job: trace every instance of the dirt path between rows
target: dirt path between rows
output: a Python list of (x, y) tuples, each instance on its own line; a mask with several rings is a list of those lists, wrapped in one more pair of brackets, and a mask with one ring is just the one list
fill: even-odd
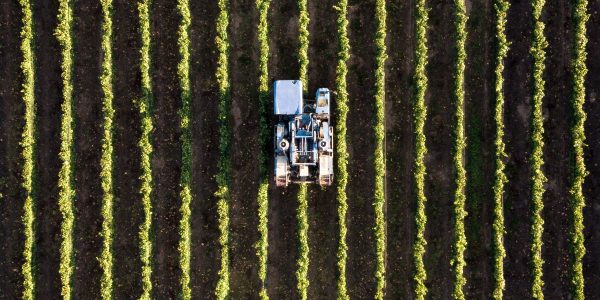
[(37, 267), (36, 279), (36, 295), (42, 297), (58, 298), (60, 294), (59, 260), (60, 232), (61, 217), (57, 206), (58, 194), (57, 182), (60, 165), (58, 157), (60, 139), (59, 135), (62, 97), (62, 85), (60, 79), (60, 49), (54, 33), (57, 23), (57, 1), (39, 1), (34, 6), (34, 20), (36, 35), (36, 80), (35, 95), (37, 103), (38, 156), (36, 161), (38, 170), (38, 195), (36, 211), (36, 244), (35, 263)]
[(215, 76), (217, 56), (217, 49), (214, 41), (216, 34), (215, 27), (216, 17), (218, 13), (217, 1), (206, 0), (202, 1), (191, 1), (192, 23), (190, 31), (190, 37), (192, 46), (190, 50), (191, 62), (190, 70), (192, 94), (192, 137), (193, 165), (192, 172), (193, 182), (192, 189), (193, 193), (192, 210), (192, 240), (191, 279), (192, 294), (194, 298), (203, 299), (213, 299), (217, 276), (220, 264), (220, 249), (218, 245), (219, 234), (217, 217), (215, 192), (217, 188), (214, 176), (218, 172), (217, 165), (219, 154), (218, 148), (219, 142), (218, 134), (213, 134), (218, 128), (217, 110), (218, 104), (217, 85)]
[(415, 2), (411, 1), (391, 1), (387, 3), (388, 15), (388, 58), (386, 73), (386, 140), (387, 164), (386, 168), (387, 220), (388, 224), (387, 233), (387, 245), (386, 296), (391, 299), (410, 299), (413, 294), (412, 276), (414, 267), (412, 261), (412, 246), (415, 234), (414, 209), (415, 199), (413, 174), (414, 164), (414, 134), (412, 113), (415, 94), (414, 77), (415, 27)]
[(74, 203), (75, 213), (74, 246), (75, 252), (73, 282), (73, 294), (74, 298), (90, 299), (96, 297), (100, 289), (100, 280), (102, 271), (98, 261), (102, 245), (102, 238), (100, 234), (102, 218), (100, 213), (102, 204), (102, 192), (100, 184), (100, 161), (102, 142), (102, 94), (99, 80), (102, 55), (100, 53), (101, 23), (101, 15), (100, 2), (76, 2), (74, 6), (74, 23), (73, 27), (74, 43), (74, 74), (73, 78), (74, 92), (74, 118), (75, 126), (74, 130), (75, 180), (75, 199)]
[(5, 298), (17, 298), (21, 295), (22, 287), (22, 279), (21, 272), (23, 244), (23, 227), (21, 221), (24, 198), (20, 187), (21, 181), (21, 171), (22, 164), (20, 143), (21, 139), (21, 131), (24, 124), (24, 107), (20, 92), (22, 80), (20, 65), (22, 58), (20, 54), (20, 41), (19, 34), (21, 25), (20, 18), (20, 8), (16, 1), (5, 1), (0, 6), (0, 79), (0, 138), (0, 176), (0, 241), (7, 241), (0, 246), (0, 288)]
[(530, 3), (526, 2), (512, 3), (508, 16), (506, 32), (508, 40), (512, 42), (505, 65), (505, 130), (506, 150), (508, 157), (506, 167), (506, 175), (509, 180), (505, 187), (504, 201), (505, 209), (505, 246), (507, 253), (505, 268), (506, 292), (504, 297), (518, 299), (531, 298), (530, 285), (531, 272), (530, 267), (530, 209), (531, 187), (529, 160), (529, 154), (531, 149), (530, 126), (532, 91), (531, 85), (532, 61), (529, 51), (531, 43), (532, 17)]
[(375, 241), (374, 236), (375, 214), (373, 205), (374, 197), (374, 184), (373, 179), (375, 175), (373, 156), (375, 149), (375, 142), (373, 133), (375, 102), (374, 96), (375, 92), (375, 59), (374, 34), (376, 30), (374, 19), (375, 1), (365, 1), (348, 6), (349, 33), (351, 56), (348, 62), (348, 90), (349, 94), (348, 137), (349, 167), (348, 165), (349, 180), (347, 189), (348, 199), (348, 217), (347, 221), (348, 231), (347, 239), (348, 247), (347, 282), (348, 291), (351, 298), (372, 298), (375, 292)]

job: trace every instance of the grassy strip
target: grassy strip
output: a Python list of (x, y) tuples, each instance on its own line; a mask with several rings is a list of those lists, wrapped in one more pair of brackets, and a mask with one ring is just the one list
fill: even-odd
[(383, 299), (385, 294), (385, 264), (386, 226), (384, 210), (385, 200), (384, 182), (385, 176), (385, 117), (385, 62), (387, 58), (385, 41), (386, 37), (386, 11), (385, 0), (377, 0), (376, 5), (375, 18), (377, 26), (377, 30), (375, 36), (376, 60), (375, 83), (375, 126), (374, 128), (375, 140), (374, 165), (375, 169), (375, 189), (374, 198), (375, 220), (376, 258), (376, 271), (375, 275), (377, 283), (375, 299)]
[(189, 0), (178, 0), (178, 11), (181, 17), (181, 21), (178, 33), (178, 44), (180, 59), (178, 66), (178, 74), (181, 91), (181, 103), (180, 116), (182, 163), (181, 168), (180, 189), (181, 187), (180, 195), (182, 203), (180, 209), (181, 216), (179, 229), (180, 239), (178, 249), (180, 256), (180, 262), (181, 276), (180, 280), (181, 288), (181, 299), (192, 299), (192, 294), (190, 283), (191, 239), (191, 210), (192, 194), (191, 190), (192, 180), (192, 143), (191, 120), (191, 93), (189, 72), (190, 60), (190, 50), (189, 30), (191, 23), (191, 14), (189, 6)]
[(301, 184), (299, 188), (298, 196), (298, 205), (297, 212), (299, 248), (299, 257), (297, 261), (297, 268), (296, 272), (298, 293), (301, 300), (306, 300), (307, 298), (309, 283), (308, 275), (309, 259), (309, 247), (308, 232), (309, 228), (307, 212), (308, 206), (307, 184)]
[(152, 283), (151, 279), (152, 269), (152, 242), (151, 238), (152, 220), (152, 192), (153, 178), (152, 174), (151, 161), (153, 149), (152, 142), (153, 120), (152, 116), (153, 108), (153, 102), (152, 85), (150, 72), (151, 68), (151, 61), (150, 54), (151, 44), (150, 21), (150, 8), (151, 0), (142, 0), (138, 5), (140, 24), (140, 30), (142, 42), (141, 53), (141, 60), (140, 65), (142, 78), (141, 82), (142, 86), (142, 97), (138, 104), (141, 117), (141, 136), (138, 144), (140, 148), (141, 156), (141, 167), (142, 171), (140, 192), (142, 197), (142, 202), (144, 214), (144, 220), (140, 227), (139, 237), (140, 239), (140, 257), (142, 264), (142, 292), (140, 299), (152, 299)]
[(101, 166), (101, 173), (100, 173), (103, 196), (101, 212), (103, 217), (102, 230), (101, 234), (103, 238), (103, 242), (102, 251), (99, 259), (102, 270), (101, 283), (101, 297), (104, 299), (112, 299), (113, 293), (113, 277), (112, 273), (113, 269), (113, 196), (113, 120), (114, 116), (113, 101), (113, 76), (112, 72), (113, 68), (112, 61), (112, 0), (101, 0), (103, 20), (102, 27), (102, 37), (101, 44), (103, 57), (100, 81), (103, 93), (103, 131), (102, 150), (100, 166)]
[(74, 214), (74, 198), (75, 194), (74, 181), (74, 162), (73, 145), (74, 141), (73, 98), (73, 86), (72, 82), (73, 60), (74, 55), (72, 31), (73, 21), (72, 2), (69, 0), (60, 0), (58, 11), (58, 25), (55, 32), (55, 35), (61, 47), (61, 73), (63, 88), (63, 96), (60, 137), (61, 141), (59, 157), (61, 161), (61, 167), (59, 172), (58, 185), (59, 189), (58, 204), (62, 216), (61, 233), (60, 258), (60, 264), (59, 271), (61, 279), (61, 294), (64, 299), (71, 299), (71, 295), (73, 268), (73, 235), (75, 215)]
[(533, 100), (532, 123), (532, 150), (530, 158), (533, 183), (532, 186), (532, 215), (531, 234), (532, 242), (531, 246), (532, 268), (532, 297), (536, 299), (543, 299), (543, 262), (542, 253), (544, 222), (542, 217), (543, 203), (544, 184), (547, 180), (542, 169), (544, 163), (543, 158), (543, 150), (544, 146), (543, 135), (544, 131), (543, 126), (543, 118), (542, 107), (545, 82), (543, 78), (543, 74), (545, 69), (545, 49), (548, 44), (544, 34), (544, 29), (545, 25), (541, 19), (543, 10), (545, 4), (545, 0), (534, 0), (532, 3), (534, 23), (533, 38), (531, 49), (534, 61), (533, 74)]
[(494, 119), (496, 127), (495, 148), (495, 174), (493, 190), (494, 200), (493, 225), (493, 247), (494, 251), (493, 266), (493, 271), (494, 289), (492, 295), (494, 299), (499, 300), (503, 299), (503, 293), (505, 288), (504, 273), (504, 262), (506, 255), (506, 251), (504, 247), (504, 237), (505, 233), (503, 196), (504, 192), (504, 186), (507, 181), (504, 159), (506, 158), (504, 138), (504, 99), (503, 82), (504, 62), (508, 54), (509, 46), (505, 32), (507, 20), (507, 13), (510, 5), (507, 0), (496, 0), (495, 6), (496, 16), (496, 41), (497, 47), (495, 73), (495, 112)]
[(585, 77), (587, 73), (586, 61), (587, 55), (586, 49), (587, 43), (586, 25), (589, 18), (587, 11), (588, 0), (577, 0), (574, 9), (575, 35), (574, 56), (572, 61), (573, 87), (572, 103), (573, 107), (574, 121), (571, 130), (572, 140), (572, 149), (574, 165), (573, 175), (570, 188), (571, 201), (571, 221), (570, 232), (571, 254), (571, 268), (570, 273), (572, 288), (571, 286), (573, 299), (581, 300), (585, 298), (584, 293), (584, 285), (583, 266), (582, 261), (585, 254), (583, 215), (583, 208), (585, 205), (585, 199), (583, 193), (583, 184), (587, 173), (584, 160), (584, 154), (585, 136), (584, 125), (587, 117), (584, 110), (585, 96)]
[(25, 106), (25, 124), (23, 129), (21, 142), (23, 166), (22, 175), (22, 186), (25, 193), (25, 198), (22, 221), (24, 228), (24, 243), (22, 272), (23, 280), (23, 291), (22, 298), (28, 300), (34, 299), (35, 289), (33, 253), (34, 249), (35, 233), (35, 181), (36, 167), (35, 162), (36, 140), (36, 107), (34, 90), (35, 84), (34, 30), (32, 6), (30, 0), (20, 0), (22, 14), (21, 43), (20, 47), (23, 58), (21, 65), (21, 69), (23, 73), (22, 95)]
[(339, 0), (335, 8), (337, 13), (338, 59), (336, 69), (337, 113), (337, 147), (336, 151), (337, 161), (337, 175), (338, 185), (337, 190), (339, 233), (338, 237), (339, 241), (337, 253), (337, 266), (338, 270), (337, 289), (337, 300), (349, 300), (346, 279), (347, 252), (348, 248), (346, 241), (347, 231), (346, 219), (348, 207), (346, 190), (348, 181), (348, 174), (347, 167), (348, 163), (347, 142), (347, 117), (349, 109), (348, 104), (347, 77), (347, 62), (350, 56), (350, 46), (347, 29), (348, 25), (347, 13), (348, 5), (348, 0)]
[(264, 300), (269, 299), (268, 293), (266, 287), (268, 252), (268, 192), (269, 184), (267, 168), (267, 158), (268, 154), (265, 148), (268, 144), (269, 136), (267, 117), (267, 106), (269, 102), (269, 75), (268, 71), (269, 51), (268, 26), (268, 13), (271, 0), (256, 0), (256, 5), (259, 12), (259, 22), (257, 27), (260, 55), (259, 68), (260, 73), (259, 82), (259, 142), (261, 146), (258, 160), (259, 164), (259, 186), (257, 198), (258, 208), (258, 223), (259, 239), (256, 245), (256, 252), (259, 262), (259, 268), (258, 275), (261, 282), (261, 289), (259, 293), (260, 298)]
[(464, 254), (467, 244), (464, 221), (467, 214), (465, 207), (466, 198), (465, 194), (466, 178), (466, 171), (464, 165), (464, 152), (466, 145), (464, 129), (464, 111), (463, 111), (465, 92), (464, 91), (464, 78), (465, 64), (467, 56), (465, 46), (467, 35), (466, 23), (468, 18), (466, 14), (466, 9), (464, 0), (454, 0), (455, 18), (454, 22), (455, 28), (455, 46), (456, 50), (455, 64), (454, 83), (455, 121), (455, 125), (453, 134), (454, 142), (452, 151), (454, 167), (456, 188), (454, 196), (453, 211), (454, 230), (451, 264), (453, 276), (453, 288), (452, 297), (455, 299), (466, 299), (463, 291), (463, 287), (466, 283), (466, 279), (463, 273), (466, 265)]
[(229, 43), (227, 30), (229, 22), (229, 0), (218, 0), (219, 12), (216, 25), (217, 31), (216, 43), (218, 50), (218, 64), (216, 73), (219, 91), (219, 148), (220, 156), (218, 164), (218, 173), (216, 178), (218, 189), (215, 194), (218, 200), (217, 205), (220, 235), (219, 242), (221, 249), (221, 263), (215, 293), (217, 299), (227, 299), (229, 295), (229, 212), (230, 191), (229, 189), (230, 179), (230, 136), (231, 136), (229, 120), (230, 102), (230, 86), (228, 70)]
[(425, 156), (427, 152), (424, 128), (427, 115), (427, 111), (425, 103), (425, 94), (427, 89), (428, 81), (426, 70), (428, 55), (427, 41), (428, 13), (425, 0), (417, 0), (416, 5), (416, 62), (414, 80), (416, 88), (413, 110), (415, 137), (415, 160), (414, 171), (415, 191), (417, 198), (415, 218), (416, 230), (417, 231), (413, 247), (413, 258), (415, 269), (414, 279), (415, 283), (415, 295), (416, 299), (424, 299), (427, 294), (427, 288), (425, 284), (427, 275), (423, 259), (426, 249), (425, 229), (427, 220), (425, 209), (427, 199), (425, 195), (425, 177), (426, 173)]

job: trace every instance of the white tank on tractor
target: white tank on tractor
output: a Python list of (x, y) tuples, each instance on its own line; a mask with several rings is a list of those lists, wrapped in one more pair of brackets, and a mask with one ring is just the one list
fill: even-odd
[(330, 108), (331, 104), (330, 91), (326, 88), (317, 89), (315, 100), (303, 99), (303, 88), (301, 80), (279, 80), (274, 82), (274, 113), (277, 118), (274, 133), (274, 169), (276, 186), (285, 187), (292, 183), (317, 183), (323, 186), (330, 186), (333, 181), (334, 170), (333, 159), (333, 128), (331, 124)]

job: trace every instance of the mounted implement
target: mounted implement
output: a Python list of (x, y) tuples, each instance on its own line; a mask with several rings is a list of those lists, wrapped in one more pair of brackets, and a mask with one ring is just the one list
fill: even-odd
[(274, 135), (275, 182), (277, 186), (285, 187), (290, 183), (318, 183), (322, 186), (330, 186), (333, 181), (333, 129), (330, 116), (330, 91), (326, 88), (317, 89), (315, 101), (303, 99), (303, 89), (301, 80), (277, 80), (274, 85), (274, 113), (278, 120), (275, 126)]

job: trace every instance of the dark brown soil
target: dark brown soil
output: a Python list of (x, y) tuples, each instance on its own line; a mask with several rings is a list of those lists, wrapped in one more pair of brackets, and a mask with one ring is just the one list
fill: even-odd
[[(284, 299), (297, 298), (296, 279), (295, 274), (296, 266), (296, 260), (298, 256), (297, 224), (296, 215), (298, 186), (292, 186), (286, 189), (277, 188), (271, 181), (269, 195), (269, 221), (267, 286), (269, 295), (272, 299)], [(283, 79), (294, 79), (299, 77), (298, 53), (298, 9), (296, 1), (292, 0), (283, 1), (272, 1), (269, 16), (270, 57), (269, 64), (269, 75), (272, 80)], [(269, 179), (273, 178), (273, 161), (269, 159)], [(268, 153), (272, 153), (271, 146)]]
[(177, 32), (180, 20), (177, 10), (177, 2), (164, 0), (152, 1), (151, 14), (152, 57), (151, 68), (153, 84), (154, 118), (154, 130), (152, 136), (154, 150), (152, 156), (152, 169), (154, 190), (152, 199), (153, 211), (153, 270), (152, 274), (153, 288), (153, 296), (160, 299), (175, 298), (180, 292), (179, 275), (179, 257), (178, 253), (180, 208), (181, 204), (179, 196), (180, 189), (179, 184), (180, 177), (181, 149), (179, 145), (180, 136), (178, 111), (181, 106), (181, 95), (177, 73), (177, 65), (179, 58), (177, 43)]
[(467, 47), (467, 63), (465, 73), (465, 113), (467, 144), (465, 155), (467, 175), (467, 203), (466, 207), (468, 215), (465, 221), (468, 246), (465, 253), (467, 265), (465, 272), (467, 283), (464, 290), (468, 298), (484, 299), (490, 298), (493, 285), (493, 273), (491, 264), (493, 255), (491, 242), (493, 215), (493, 194), (495, 154), (494, 141), (495, 136), (494, 113), (495, 98), (494, 94), (494, 53), (495, 15), (493, 6), (491, 2), (475, 0), (467, 2), (467, 9), (469, 14)]
[(62, 97), (62, 88), (60, 72), (60, 49), (54, 33), (57, 23), (57, 1), (39, 1), (34, 4), (34, 20), (36, 36), (36, 81), (35, 94), (37, 105), (37, 128), (38, 134), (37, 173), (38, 179), (36, 217), (35, 263), (36, 269), (36, 295), (41, 298), (56, 298), (60, 297), (59, 257), (61, 217), (57, 206), (58, 194), (57, 182), (60, 165), (58, 157), (60, 138), (59, 134)]
[(217, 57), (217, 49), (214, 41), (216, 34), (214, 25), (218, 12), (217, 1), (189, 1), (192, 14), (192, 22), (190, 34), (191, 44), (191, 54), (192, 106), (193, 179), (192, 224), (192, 237), (191, 284), (193, 297), (201, 299), (213, 299), (217, 276), (220, 264), (220, 252), (218, 242), (219, 235), (217, 217), (215, 192), (217, 188), (214, 176), (218, 172), (217, 163), (219, 157), (218, 146), (218, 134), (214, 134), (218, 127), (217, 113), (218, 101), (217, 86), (215, 74)]
[(548, 180), (544, 197), (545, 205), (543, 215), (545, 222), (543, 257), (545, 261), (544, 268), (545, 293), (553, 298), (560, 299), (566, 299), (570, 297), (569, 261), (569, 224), (570, 220), (569, 189), (572, 168), (570, 127), (572, 123), (571, 95), (572, 91), (572, 76), (570, 70), (570, 64), (572, 44), (572, 20), (571, 16), (572, 8), (568, 1), (547, 2), (545, 18), (546, 26), (546, 34), (549, 44), (547, 51), (547, 72), (545, 78), (548, 82), (543, 106), (545, 119), (545, 145), (544, 154), (545, 164), (544, 169)]
[(588, 117), (586, 124), (587, 147), (585, 153), (585, 161), (589, 174), (586, 179), (584, 190), (587, 202), (584, 212), (585, 238), (586, 254), (584, 261), (585, 293), (587, 298), (593, 298), (600, 294), (600, 249), (600, 130), (598, 130), (598, 120), (600, 120), (600, 57), (597, 52), (600, 46), (600, 26), (596, 26), (600, 23), (600, 1), (594, 0), (589, 2), (588, 11), (591, 16), (587, 26), (589, 40), (587, 64), (589, 72), (586, 78), (587, 100), (585, 107)]
[(116, 298), (132, 299), (141, 296), (141, 270), (142, 266), (139, 251), (139, 228), (143, 217), (141, 198), (139, 193), (140, 181), (140, 153), (137, 145), (140, 137), (140, 117), (136, 102), (139, 98), (141, 92), (139, 63), (140, 59), (140, 38), (138, 32), (139, 22), (137, 16), (137, 3), (125, 0), (114, 1), (113, 20), (113, 51), (114, 99), (113, 105), (115, 110), (114, 131), (114, 205), (113, 209), (114, 223), (114, 242), (113, 253), (117, 254), (114, 258), (114, 294)]
[(530, 240), (530, 173), (528, 162), (531, 145), (530, 138), (530, 117), (531, 111), (530, 104), (532, 91), (530, 87), (532, 67), (532, 60), (529, 54), (532, 21), (530, 3), (525, 1), (513, 2), (508, 15), (507, 30), (507, 36), (512, 42), (506, 63), (505, 78), (505, 133), (508, 157), (506, 173), (509, 179), (504, 197), (505, 201), (505, 222), (506, 226), (505, 245), (507, 253), (505, 268), (506, 290), (505, 297), (510, 298), (520, 299), (530, 297), (530, 280), (531, 276), (529, 248)]
[(414, 99), (414, 85), (413, 78), (414, 74), (415, 20), (414, 1), (391, 1), (387, 3), (388, 17), (387, 31), (389, 55), (386, 77), (386, 142), (387, 164), (386, 168), (387, 222), (387, 245), (386, 296), (391, 299), (410, 299), (413, 294), (412, 273), (413, 275), (412, 246), (415, 234), (414, 227), (414, 182), (413, 178), (414, 158), (414, 134), (412, 114)]
[(453, 81), (451, 76), (438, 76), (442, 74), (454, 74), (454, 56), (453, 24), (454, 19), (452, 1), (442, 1), (431, 4), (429, 28), (428, 34), (429, 60), (427, 70), (429, 81), (427, 97), (428, 114), (425, 129), (428, 152), (426, 156), (427, 175), (425, 181), (426, 194), (428, 201), (426, 205), (427, 221), (426, 230), (427, 248), (424, 260), (428, 275), (427, 286), (429, 290), (429, 296), (435, 299), (447, 297), (451, 293), (452, 279), (450, 271), (450, 260), (453, 226), (451, 221), (454, 185), (454, 176), (451, 152), (452, 144), (452, 135), (455, 105), (452, 100)]
[(75, 19), (73, 33), (75, 37), (74, 44), (75, 57), (74, 62), (74, 97), (75, 143), (74, 147), (76, 168), (75, 169), (75, 214), (74, 247), (75, 251), (73, 283), (73, 294), (74, 298), (88, 299), (96, 297), (100, 289), (100, 279), (102, 271), (98, 261), (102, 245), (102, 239), (100, 235), (102, 218), (100, 213), (102, 201), (102, 192), (100, 184), (100, 166), (102, 126), (102, 95), (99, 79), (102, 55), (100, 55), (101, 17), (100, 2), (77, 2), (74, 6)]
[(231, 107), (230, 118), (232, 130), (231, 151), (232, 166), (231, 183), (232, 198), (230, 208), (231, 295), (232, 299), (248, 299), (257, 298), (261, 285), (258, 275), (258, 259), (254, 245), (258, 239), (258, 215), (256, 197), (258, 190), (258, 175), (257, 161), (259, 150), (259, 95), (258, 91), (259, 67), (258, 41), (256, 34), (256, 28), (258, 21), (258, 13), (254, 0), (233, 0), (230, 6), (231, 13), (230, 18), (229, 37), (231, 42), (230, 63), (231, 95)]
[(0, 288), (5, 298), (19, 298), (22, 290), (22, 278), (21, 274), (23, 239), (21, 217), (23, 209), (23, 196), (20, 188), (21, 176), (20, 170), (22, 165), (20, 144), (24, 108), (20, 92), (21, 78), (20, 63), (21, 59), (19, 34), (21, 23), (18, 3), (14, 1), (5, 1), (0, 6), (0, 79), (0, 138), (0, 176), (0, 240), (5, 241), (0, 248)]
[[(309, 225), (309, 278), (310, 285), (307, 298), (314, 299), (332, 299), (336, 297), (337, 259), (336, 255), (338, 243), (339, 223), (335, 221), (337, 217), (336, 185), (326, 189), (322, 189), (316, 185), (309, 187), (308, 213)], [(324, 87), (335, 89), (335, 69), (337, 61), (337, 39), (336, 12), (333, 6), (338, 2), (333, 0), (309, 1), (308, 8), (310, 21), (309, 26), (309, 55), (308, 84), (308, 97), (313, 98), (317, 88)], [(333, 96), (333, 110), (337, 99)], [(332, 123), (336, 127), (335, 114)]]
[(374, 195), (374, 182), (366, 179), (375, 177), (373, 155), (375, 148), (374, 134), (372, 130), (374, 117), (374, 95), (375, 49), (373, 43), (373, 37), (376, 30), (374, 20), (375, 1), (362, 1), (350, 4), (348, 10), (349, 28), (349, 36), (352, 56), (348, 62), (348, 82), (349, 102), (348, 127), (349, 181), (347, 190), (349, 207), (347, 222), (348, 229), (347, 242), (348, 246), (347, 283), (350, 298), (370, 298), (374, 296), (376, 284), (374, 276), (376, 259), (374, 232), (375, 216), (373, 207)]

